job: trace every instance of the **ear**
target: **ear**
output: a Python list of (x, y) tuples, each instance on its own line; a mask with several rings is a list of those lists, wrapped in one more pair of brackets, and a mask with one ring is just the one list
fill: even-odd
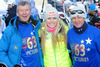
[(83, 18), (85, 22), (85, 20), (87, 19)]
[(18, 12), (16, 14), (18, 17)]

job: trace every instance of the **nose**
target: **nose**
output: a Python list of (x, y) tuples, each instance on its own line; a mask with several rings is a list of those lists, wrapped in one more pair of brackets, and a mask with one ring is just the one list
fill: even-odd
[(79, 22), (79, 18), (77, 16), (75, 19), (75, 22)]
[(26, 14), (26, 11), (23, 11), (23, 14)]
[(75, 22), (78, 22), (78, 19), (76, 19)]

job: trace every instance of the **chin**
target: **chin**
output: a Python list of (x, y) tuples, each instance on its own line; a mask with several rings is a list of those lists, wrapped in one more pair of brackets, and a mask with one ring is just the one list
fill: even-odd
[(76, 28), (80, 28), (82, 26), (80, 25), (75, 25)]
[(76, 27), (79, 28), (81, 27)]
[(23, 22), (27, 22), (29, 20), (23, 20)]

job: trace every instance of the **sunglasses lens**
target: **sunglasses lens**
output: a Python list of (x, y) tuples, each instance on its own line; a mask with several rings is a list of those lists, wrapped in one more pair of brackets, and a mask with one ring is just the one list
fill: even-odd
[(80, 14), (85, 13), (81, 10), (76, 11)]
[(71, 14), (75, 14), (76, 12), (76, 10), (72, 11), (70, 11)]

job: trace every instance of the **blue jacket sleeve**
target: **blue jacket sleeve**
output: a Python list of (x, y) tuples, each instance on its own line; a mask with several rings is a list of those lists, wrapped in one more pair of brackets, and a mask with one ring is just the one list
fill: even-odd
[(1, 62), (5, 64), (9, 67), (13, 67), (12, 63), (11, 62), (7, 53), (8, 53), (10, 41), (11, 36), (11, 32), (9, 32), (9, 29), (5, 29), (4, 33), (0, 41), (0, 62)]

